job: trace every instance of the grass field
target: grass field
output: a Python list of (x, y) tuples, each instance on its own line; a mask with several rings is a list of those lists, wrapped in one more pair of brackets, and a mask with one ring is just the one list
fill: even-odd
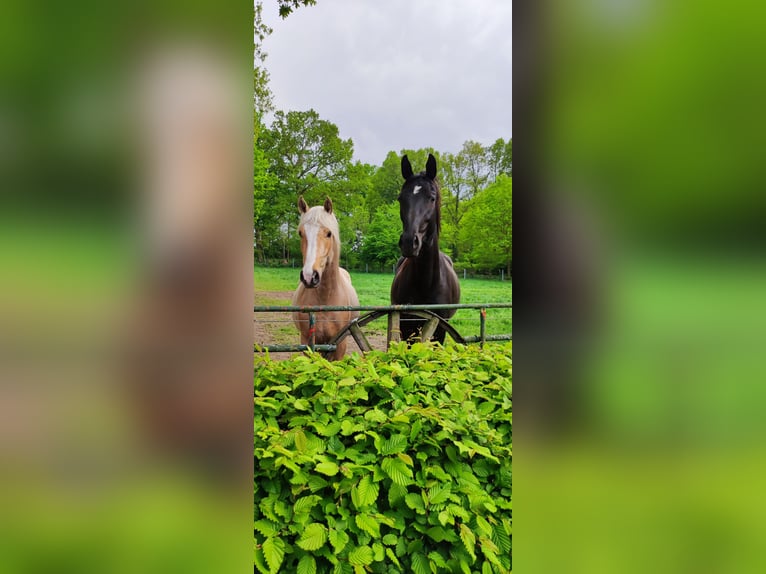
[[(254, 271), (255, 303), (261, 305), (281, 304), (272, 298), (261, 293), (272, 291), (292, 291), (296, 288), (298, 280), (298, 270), (293, 268), (268, 268), (256, 267)], [(512, 283), (508, 281), (481, 279), (460, 279), (461, 289), (461, 303), (504, 303), (512, 301)], [(352, 281), (359, 297), (360, 305), (390, 305), (389, 295), (393, 274), (367, 273), (352, 273)], [(488, 309), (486, 328), (487, 334), (508, 334), (512, 332), (512, 309)], [(478, 335), (480, 327), (479, 310), (467, 309), (458, 311), (450, 321), (462, 336)], [(373, 323), (370, 327), (372, 333), (385, 333), (385, 319)]]

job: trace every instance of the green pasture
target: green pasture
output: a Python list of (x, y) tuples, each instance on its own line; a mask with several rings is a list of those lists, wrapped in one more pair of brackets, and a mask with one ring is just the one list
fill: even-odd
[[(277, 291), (293, 291), (298, 285), (298, 268), (272, 268), (256, 267), (254, 271), (255, 303), (261, 305), (290, 304), (286, 299), (281, 304), (271, 296), (263, 296), (262, 292)], [(512, 281), (501, 281), (497, 279), (470, 279), (460, 279), (461, 289), (461, 303), (506, 303), (512, 301)], [(393, 274), (351, 272), (352, 281), (359, 297), (360, 305), (390, 305), (389, 295)], [(512, 309), (488, 309), (486, 328), (487, 334), (505, 334), (512, 333)], [(459, 310), (450, 321), (463, 336), (479, 334), (480, 327), (479, 310), (466, 309)], [(370, 324), (372, 333), (385, 333), (385, 319)]]

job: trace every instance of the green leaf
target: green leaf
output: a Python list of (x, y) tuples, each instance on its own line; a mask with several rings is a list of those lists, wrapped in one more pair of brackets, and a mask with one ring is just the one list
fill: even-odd
[(352, 574), (353, 570), (352, 566), (347, 562), (339, 562), (335, 564), (333, 570), (333, 574)]
[(467, 525), (460, 523), (460, 538), (469, 554), (470, 554), (474, 561), (476, 560), (475, 549), (475, 543), (476, 539), (474, 534)]
[(378, 453), (385, 456), (403, 452), (407, 446), (407, 437), (400, 434), (392, 436), (383, 442)]
[(265, 562), (262, 548), (256, 548), (254, 555), (254, 565), (258, 570), (262, 574), (270, 574), (268, 567)]
[(441, 542), (447, 538), (447, 532), (441, 527), (433, 526), (426, 531), (425, 534), (437, 542)]
[(307, 448), (307, 438), (304, 432), (300, 429), (295, 432), (295, 443), (296, 449), (300, 452), (305, 452)]
[(299, 498), (294, 505), (294, 513), (309, 512), (321, 499), (321, 497), (317, 495), (310, 495)]
[(492, 527), (489, 523), (484, 517), (478, 515), (474, 518), (476, 519), (477, 531), (485, 536), (492, 536), (493, 531)]
[(329, 530), (329, 540), (336, 554), (340, 554), (346, 545), (349, 541), (349, 537), (346, 532), (337, 530), (333, 528)]
[(396, 507), (397, 503), (402, 499), (403, 499), (408, 492), (406, 486), (401, 486), (394, 483), (390, 486), (388, 494), (388, 498), (389, 504), (392, 508)]
[(394, 483), (402, 486), (406, 486), (412, 483), (413, 472), (411, 468), (407, 466), (404, 462), (398, 458), (385, 458), (381, 463), (381, 468), (391, 479)]
[(378, 484), (373, 482), (371, 475), (365, 475), (359, 482), (358, 484), (352, 487), (351, 494), (353, 504), (358, 509), (374, 504), (377, 499), (379, 492), (379, 488)]
[(353, 565), (364, 566), (371, 564), (373, 561), (373, 550), (367, 545), (357, 547), (350, 551), (348, 557), (349, 563)]
[(451, 487), (449, 483), (442, 485), (436, 485), (428, 489), (428, 498), (430, 504), (440, 504), (447, 501), (449, 499), (451, 492)]
[(502, 524), (495, 524), (492, 528), (492, 540), (501, 551), (504, 554), (510, 554), (511, 550), (511, 540), (504, 527)]
[(438, 552), (433, 551), (428, 554), (429, 559), (437, 568), (442, 569), (447, 569), (448, 567), (447, 563), (443, 556)]
[(415, 574), (431, 574), (430, 564), (428, 558), (424, 554), (420, 553), (415, 553), (412, 557), (412, 563), (411, 561), (412, 571)]
[(338, 464), (330, 461), (319, 462), (315, 467), (315, 470), (318, 472), (328, 476), (333, 476), (337, 474), (339, 470)]
[(317, 550), (323, 546), (327, 539), (327, 531), (325, 526), (319, 523), (311, 523), (305, 527), (297, 543), (298, 546), (307, 551), (313, 551)]
[(256, 531), (260, 532), (263, 536), (268, 538), (277, 534), (279, 530), (276, 524), (270, 521), (263, 519), (261, 519), (254, 522), (253, 526)]
[(280, 538), (276, 537), (272, 537), (266, 539), (262, 546), (264, 556), (269, 568), (270, 574), (277, 573), (283, 561), (285, 553), (285, 542)]
[(385, 550), (382, 544), (378, 542), (374, 542), (372, 547), (373, 549), (373, 557), (374, 561), (378, 562), (382, 562), (385, 557)]
[(401, 565), (398, 559), (395, 554), (391, 548), (386, 548), (385, 551), (386, 555), (397, 567), (401, 568)]
[(308, 486), (312, 492), (316, 492), (326, 487), (329, 483), (324, 479), (315, 475), (313, 475), (308, 477)]
[(374, 538), (380, 538), (380, 524), (374, 517), (364, 514), (358, 514), (355, 518), (355, 522), (359, 528)]
[(316, 561), (314, 557), (309, 554), (307, 554), (302, 557), (298, 563), (297, 568), (297, 574), (316, 574), (317, 570)]
[(371, 409), (365, 413), (364, 418), (369, 421), (378, 423), (382, 423), (387, 421), (388, 419), (387, 415), (381, 411), (377, 409)]
[(408, 507), (414, 510), (419, 514), (425, 514), (425, 506), (421, 495), (416, 493), (408, 493), (405, 497), (405, 502)]

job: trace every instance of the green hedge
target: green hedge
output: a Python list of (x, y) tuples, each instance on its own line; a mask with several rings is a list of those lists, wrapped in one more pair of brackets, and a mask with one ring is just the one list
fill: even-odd
[(280, 362), (257, 356), (255, 362), (254, 422), (254, 565), (260, 573), (321, 573), (346, 574), (367, 572), (428, 574), (440, 572), (502, 573), (511, 571), (512, 483), (512, 372), (511, 344), (484, 347), (455, 345), (445, 348), (418, 343), (409, 348), (400, 343), (387, 351), (347, 357), (333, 364), (316, 355), (304, 355)]

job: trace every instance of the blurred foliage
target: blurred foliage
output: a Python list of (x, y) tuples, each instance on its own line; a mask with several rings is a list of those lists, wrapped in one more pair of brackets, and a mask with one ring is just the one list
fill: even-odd
[(766, 98), (766, 76), (757, 73), (766, 47), (766, 39), (759, 24), (764, 10), (750, 2), (739, 0), (727, 6), (725, 17), (713, 2), (694, 3), (692, 11), (687, 2), (555, 2), (549, 23), (550, 82), (546, 118), (551, 167), (559, 180), (568, 181), (597, 201), (618, 229), (644, 239), (668, 239), (702, 243), (762, 241), (765, 237), (766, 195), (762, 192), (766, 169), (762, 156), (766, 123), (761, 104)]

